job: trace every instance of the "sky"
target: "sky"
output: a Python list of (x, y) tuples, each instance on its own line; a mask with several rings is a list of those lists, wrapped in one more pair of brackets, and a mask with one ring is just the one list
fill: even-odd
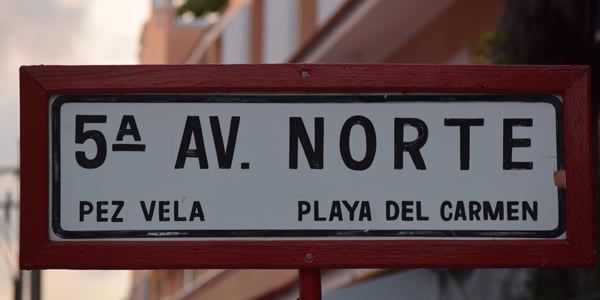
[[(151, 0), (0, 0), (0, 168), (18, 166), (19, 116), (19, 67), (23, 65), (53, 64), (70, 65), (136, 64), (140, 37), (143, 24), (149, 17)], [(44, 300), (96, 299), (111, 300), (127, 299), (130, 280), (129, 271), (94, 271), (44, 270), (42, 274), (42, 296)], [(15, 211), (8, 222), (0, 215), (0, 274), (0, 299), (9, 299), (13, 298), (12, 277), (15, 271), (16, 256), (8, 256), (7, 252), (15, 252), (14, 243), (17, 231)], [(13, 176), (0, 174), (0, 204), (5, 202), (8, 192), (14, 199), (17, 194), (17, 181)]]

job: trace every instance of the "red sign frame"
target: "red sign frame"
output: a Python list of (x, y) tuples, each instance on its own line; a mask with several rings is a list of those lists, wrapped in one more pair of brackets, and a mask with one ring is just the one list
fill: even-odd
[[(590, 69), (583, 66), (474, 66), (408, 65), (173, 65), (169, 66), (23, 66), (20, 70), (21, 116), (21, 217), (20, 266), (24, 269), (57, 268), (97, 269), (182, 268), (318, 268), (381, 267), (510, 267), (591, 266), (595, 263), (593, 183), (592, 114), (590, 91)], [(52, 95), (78, 94), (193, 93), (371, 93), (380, 92), (492, 94), (555, 94), (563, 97), (564, 142), (566, 181), (566, 239), (524, 239), (480, 240), (475, 239), (341, 240), (189, 241), (97, 241), (53, 241), (49, 239), (49, 100)]]

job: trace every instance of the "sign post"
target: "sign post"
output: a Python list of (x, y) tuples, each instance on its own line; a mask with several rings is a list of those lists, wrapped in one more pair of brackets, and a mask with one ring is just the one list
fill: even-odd
[[(589, 71), (587, 67), (362, 65), (237, 65), (229, 66), (41, 66), (21, 67), (22, 210), (21, 263), (22, 268), (164, 268), (191, 267), (214, 268), (299, 268), (304, 282), (317, 280), (314, 271), (323, 268), (380, 267), (510, 267), (587, 266), (594, 263), (593, 200)], [(566, 174), (566, 188), (555, 186), (554, 173)]]
[(303, 300), (307, 299), (312, 300), (321, 300), (321, 278), (319, 269), (299, 269), (300, 295), (300, 299)]

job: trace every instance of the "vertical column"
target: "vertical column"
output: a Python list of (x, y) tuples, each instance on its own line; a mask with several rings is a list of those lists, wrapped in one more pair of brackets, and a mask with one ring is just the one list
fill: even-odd
[(298, 41), (300, 48), (307, 41), (308, 41), (313, 34), (316, 30), (317, 25), (316, 14), (316, 0), (298, 0), (299, 12)]
[(264, 4), (263, 0), (255, 0), (252, 4), (251, 10), (250, 43), (250, 63), (259, 64), (263, 62), (263, 55), (264, 21)]

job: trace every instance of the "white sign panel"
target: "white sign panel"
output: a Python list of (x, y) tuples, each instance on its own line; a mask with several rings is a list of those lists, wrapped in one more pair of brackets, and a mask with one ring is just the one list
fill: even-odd
[(547, 238), (564, 236), (564, 191), (554, 186), (553, 173), (562, 167), (562, 103), (554, 96), (440, 95), (310, 95), (104, 95), (60, 96), (51, 101), (51, 198), (51, 238), (56, 239), (269, 239), (364, 238), (377, 239), (406, 238)]

